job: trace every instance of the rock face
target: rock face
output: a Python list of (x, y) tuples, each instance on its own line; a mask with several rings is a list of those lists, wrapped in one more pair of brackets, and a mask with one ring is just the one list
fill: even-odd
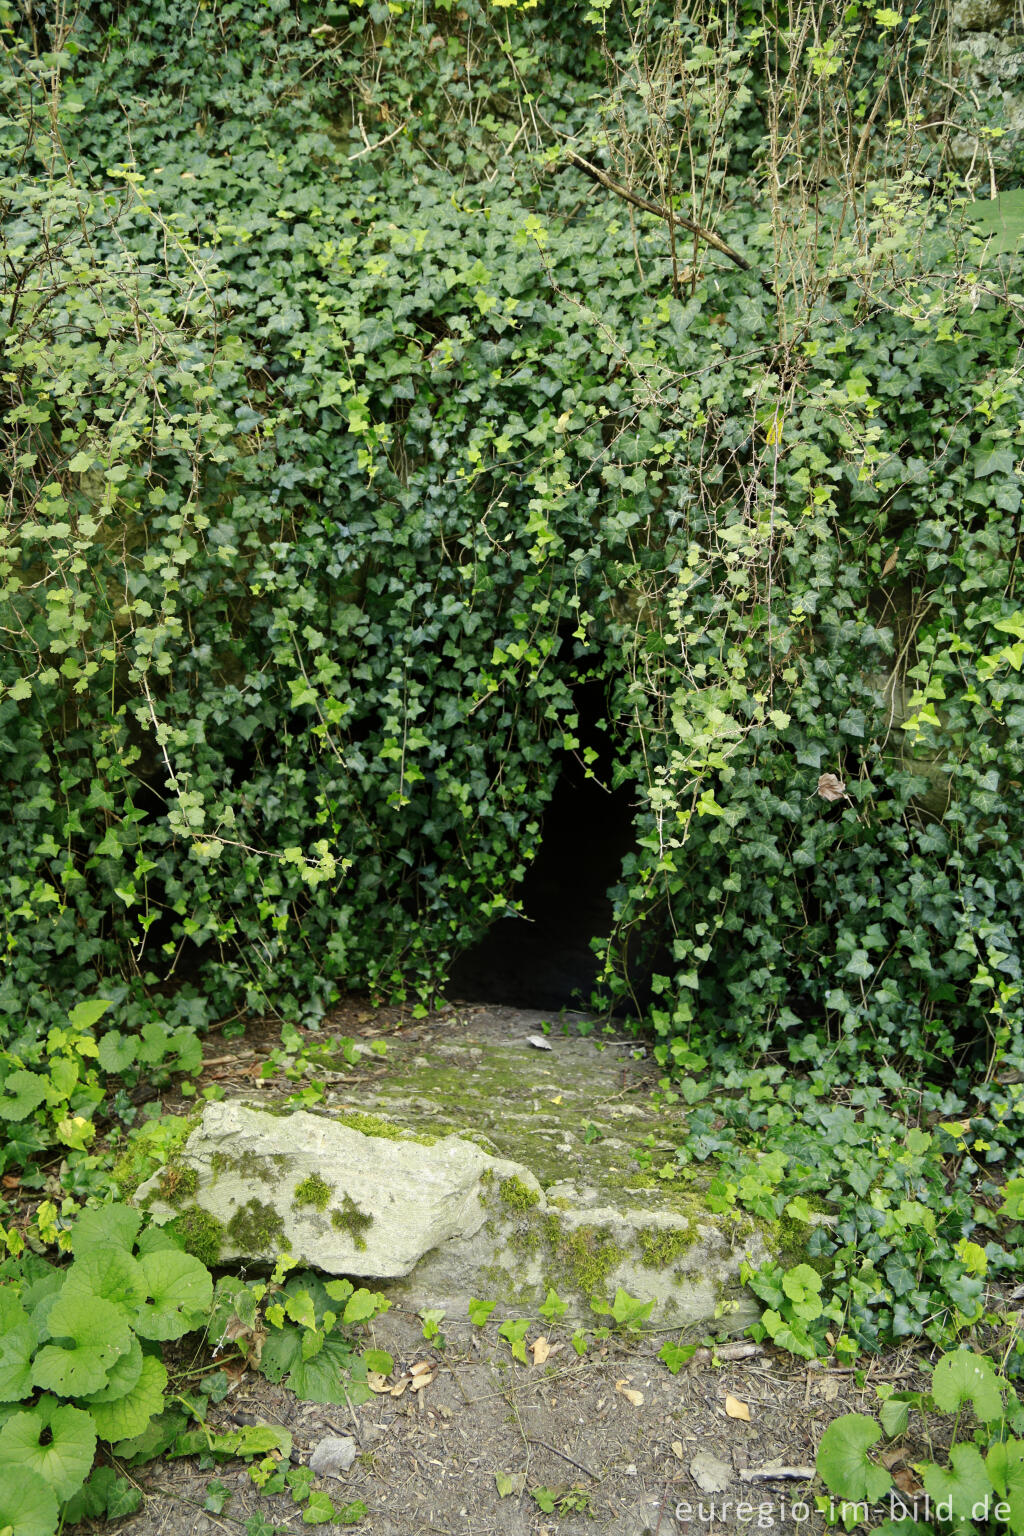
[(958, 57), (958, 88), (962, 98), (973, 102), (989, 130), (979, 135), (964, 131), (954, 134), (950, 147), (954, 161), (963, 169), (972, 169), (976, 196), (986, 197), (991, 170), (1004, 188), (1019, 178), (1024, 130), (1024, 33), (1019, 24), (1009, 24), (1014, 10), (1012, 0), (959, 0), (952, 8), (952, 42)]
[(744, 1328), (760, 1311), (738, 1280), (741, 1260), (759, 1263), (779, 1248), (778, 1233), (745, 1217), (714, 1215), (694, 1187), (663, 1176), (686, 1129), (675, 1108), (660, 1105), (647, 1066), (628, 1045), (596, 1043), (573, 1032), (540, 1034), (541, 1015), (483, 1008), (389, 1042), (386, 1073), (338, 1072), (339, 1092), (316, 1114), (252, 1100), (208, 1103), (178, 1158), (138, 1189), (136, 1200), (164, 1219), (175, 1219), (206, 1262), (271, 1261), (285, 1248), (302, 1262), (333, 1274), (386, 1282), (390, 1299), (413, 1310), (435, 1307), (463, 1317), (471, 1297), (500, 1300), (507, 1312), (534, 1313), (551, 1288), (568, 1304), (570, 1318), (593, 1321), (592, 1303), (609, 1304), (619, 1288), (653, 1306), (652, 1319), (673, 1327), (702, 1322)]

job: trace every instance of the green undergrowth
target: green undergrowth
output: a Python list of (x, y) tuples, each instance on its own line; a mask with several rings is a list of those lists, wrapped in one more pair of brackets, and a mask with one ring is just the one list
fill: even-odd
[[(286, 1255), (265, 1282), (225, 1276), (215, 1282), (203, 1261), (183, 1251), (173, 1231), (144, 1225), (140, 1211), (109, 1203), (82, 1211), (69, 1223), (35, 1223), (35, 1238), (57, 1239), (70, 1264), (53, 1263), (7, 1237), (13, 1253), (0, 1264), (0, 1528), (18, 1536), (47, 1536), (86, 1517), (117, 1518), (139, 1507), (141, 1492), (120, 1470), (164, 1456), (201, 1455), (210, 1458), (289, 1457), (292, 1436), (279, 1426), (260, 1425), (216, 1432), (206, 1425), (207, 1408), (226, 1394), (230, 1384), (222, 1366), (238, 1360), (311, 1402), (353, 1404), (368, 1399), (367, 1368), (391, 1370), (391, 1360), (380, 1351), (359, 1352), (352, 1331), (388, 1308), (385, 1298), (349, 1283), (298, 1271)], [(172, 1376), (162, 1358), (163, 1344), (200, 1331), (220, 1362)]]
[(767, 1308), (754, 1334), (811, 1360), (837, 1353), (846, 1360), (921, 1336), (945, 1345), (997, 1321), (987, 1289), (1010, 1281), (1024, 1266), (1020, 1157), (1024, 1086), (1015, 1057), (1001, 1063), (1006, 1080), (959, 1088), (915, 1088), (889, 1071), (876, 1083), (851, 1083), (839, 1067), (827, 1067), (799, 1078), (783, 1065), (715, 1072), (698, 1052), (677, 1058), (692, 1071), (661, 1083), (660, 1096), (676, 1112), (686, 1103), (686, 1135), (670, 1160), (640, 1147), (641, 1164), (667, 1183), (700, 1181), (708, 1207), (717, 1214), (743, 1210), (773, 1225), (781, 1260), (756, 1270), (744, 1265), (743, 1278)]

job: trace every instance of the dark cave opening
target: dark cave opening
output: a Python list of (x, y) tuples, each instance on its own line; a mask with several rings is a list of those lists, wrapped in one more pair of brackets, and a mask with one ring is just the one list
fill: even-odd
[[(595, 680), (579, 684), (575, 692), (579, 718), (579, 748), (564, 753), (554, 792), (543, 816), (541, 846), (518, 891), (524, 916), (497, 919), (480, 942), (455, 962), (447, 989), (450, 999), (540, 1009), (585, 1008), (598, 974), (598, 961), (590, 946), (591, 939), (608, 937), (612, 924), (612, 905), (607, 892), (620, 881), (622, 860), (635, 845), (632, 785), (609, 789), (614, 750), (605, 719), (605, 683)], [(582, 757), (588, 747), (597, 754), (588, 775)]]

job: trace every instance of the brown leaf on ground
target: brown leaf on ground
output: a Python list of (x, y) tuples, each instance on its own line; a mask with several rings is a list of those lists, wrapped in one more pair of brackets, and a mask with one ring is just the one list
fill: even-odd
[(725, 1400), (725, 1412), (731, 1418), (749, 1422), (751, 1419), (748, 1404), (727, 1393)]
[(528, 1347), (533, 1355), (533, 1361), (535, 1365), (543, 1364), (548, 1358), (551, 1353), (551, 1347), (548, 1340), (545, 1336), (540, 1336), (531, 1344)]
[(632, 1389), (628, 1385), (630, 1378), (624, 1378), (615, 1382), (615, 1391), (623, 1396), (635, 1407), (643, 1406), (644, 1401), (644, 1394), (638, 1390)]

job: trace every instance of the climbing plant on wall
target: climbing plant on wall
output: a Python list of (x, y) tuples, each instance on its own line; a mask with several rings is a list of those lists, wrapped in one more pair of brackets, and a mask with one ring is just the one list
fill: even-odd
[[(48, 1017), (88, 973), (137, 1020), (156, 998), (172, 1026), (254, 1009), (314, 1020), (345, 986), (428, 1000), (455, 955), (515, 901), (565, 749), (577, 741), (573, 681), (596, 668), (610, 691), (621, 781), (634, 785), (638, 842), (617, 890), (605, 993), (626, 1004), (638, 970), (656, 971), (652, 1024), (666, 1046), (692, 1036), (788, 1050), (798, 1062), (825, 1046), (940, 1062), (1003, 1048), (1019, 1023), (1021, 608), (1017, 592), (1019, 371), (1011, 285), (987, 260), (919, 119), (918, 35), (863, 6), (794, 33), (757, 8), (694, 10), (680, 44), (669, 5), (624, 18), (611, 7), (253, 4), (135, 8), (97, 0), (58, 36), (18, 24), (4, 44), (6, 352), (2, 680), (5, 1017)], [(809, 133), (821, 147), (813, 182), (784, 191)], [(855, 166), (828, 132), (852, 121), (868, 149)], [(815, 793), (822, 773), (843, 786), (832, 800)]]

